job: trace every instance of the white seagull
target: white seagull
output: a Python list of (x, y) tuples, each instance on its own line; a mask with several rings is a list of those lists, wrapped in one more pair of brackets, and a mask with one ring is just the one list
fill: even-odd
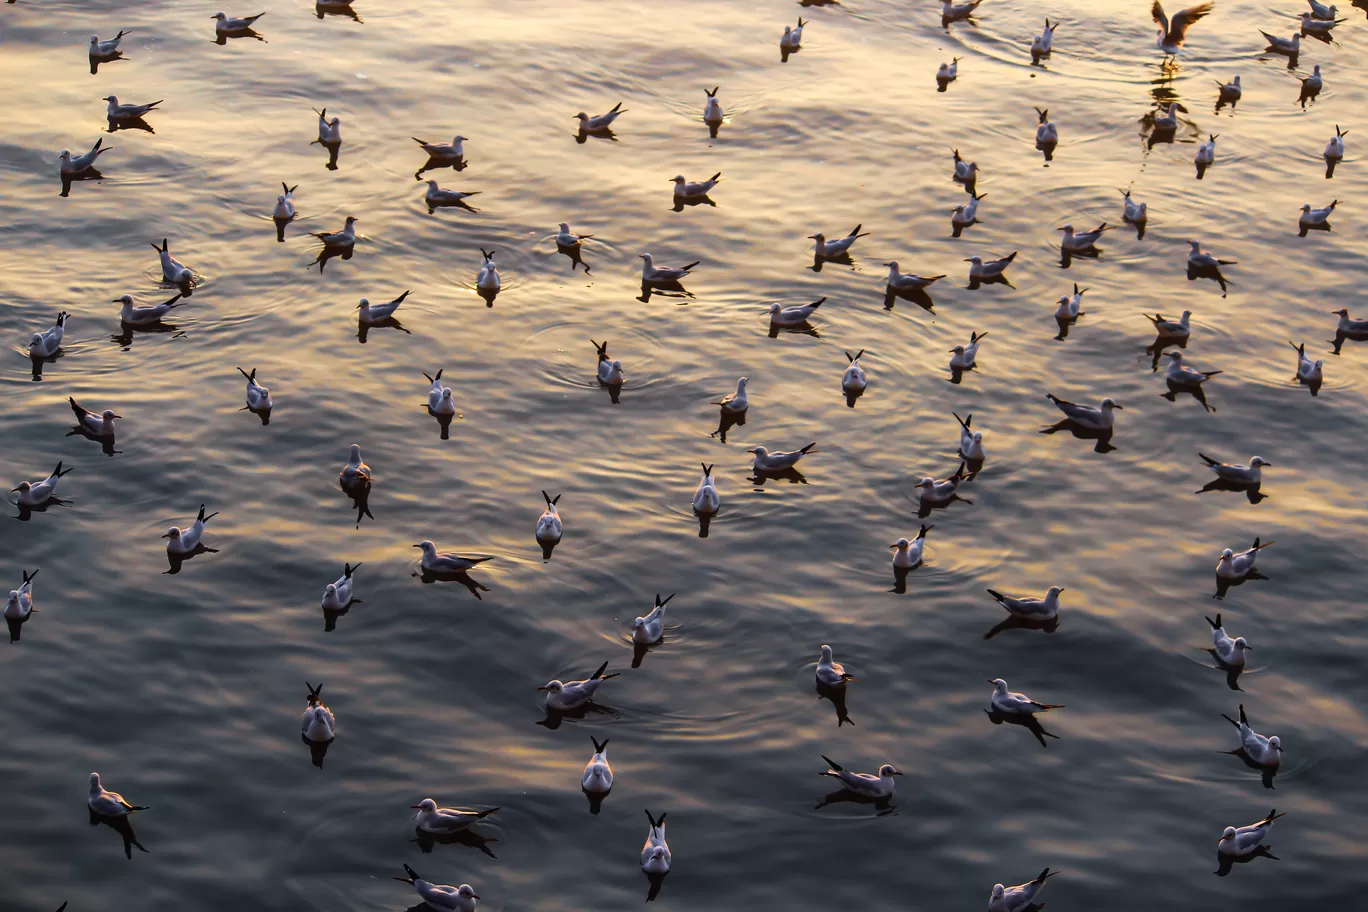
[(1241, 75), (1235, 75), (1230, 83), (1223, 83), (1218, 80), (1215, 81), (1219, 88), (1219, 99), (1224, 102), (1238, 102), (1242, 96)]
[(1219, 259), (1213, 255), (1202, 251), (1199, 241), (1189, 241), (1191, 248), (1188, 254), (1187, 261), (1189, 267), (1201, 269), (1208, 269), (1237, 264), (1239, 261)]
[(134, 812), (148, 809), (148, 806), (135, 806), (126, 801), (122, 795), (116, 792), (104, 789), (101, 783), (101, 778), (99, 772), (91, 772), (89, 780), (88, 805), (90, 809), (102, 817), (111, 818), (125, 817)]
[(114, 38), (102, 41), (95, 35), (90, 36), (89, 56), (93, 58), (109, 57), (118, 53), (118, 46), (121, 40), (129, 32), (121, 29)]
[(1259, 31), (1267, 41), (1269, 50), (1289, 56), (1294, 57), (1299, 55), (1301, 33), (1296, 33), (1289, 39), (1276, 36), (1261, 30)]
[(99, 155), (111, 150), (113, 147), (102, 148), (103, 137), (96, 141), (89, 152), (73, 157), (69, 151), (65, 149), (59, 154), (60, 170), (61, 174), (77, 174), (93, 168)]
[(1109, 397), (1102, 400), (1099, 407), (1077, 404), (1057, 397), (1047, 392), (1046, 397), (1071, 421), (1083, 427), (1102, 430), (1112, 428), (1114, 424), (1114, 410), (1124, 408)]
[(1337, 9), (1337, 5), (1326, 5), (1321, 3), (1316, 0), (1308, 0), (1312, 15), (1317, 19), (1332, 20), (1336, 19)]
[(1043, 598), (1037, 597), (1013, 597), (1004, 595), (992, 589), (986, 590), (1001, 606), (1014, 616), (1030, 620), (1048, 620), (1056, 617), (1059, 609), (1059, 595), (1065, 590), (1061, 587), (1051, 586)]
[(430, 206), (457, 204), (474, 195), (478, 195), (482, 191), (461, 191), (442, 188), (435, 179), (428, 179), (424, 196), (425, 202)]
[(31, 574), (26, 571), (22, 571), (23, 582), (19, 588), (9, 592), (7, 603), (3, 613), (7, 619), (18, 620), (26, 619), (34, 609), (32, 595), (32, 581), (39, 571), (36, 570)]
[(464, 151), (463, 144), (468, 138), (461, 135), (456, 135), (450, 144), (446, 143), (431, 143), (416, 137), (411, 137), (432, 159), (440, 161), (455, 161), (464, 158)]
[(114, 420), (123, 418), (107, 408), (100, 413), (96, 413), (79, 405), (72, 397), (68, 397), (69, 404), (81, 428), (94, 436), (112, 439), (115, 435)]
[(960, 5), (953, 4), (952, 0), (942, 0), (943, 6), (942, 14), (944, 22), (967, 19), (975, 12), (983, 0), (976, 0)]
[(973, 417), (972, 413), (963, 419), (956, 413), (951, 412), (961, 427), (959, 436), (958, 451), (963, 458), (974, 462), (982, 462), (986, 457), (982, 441), (983, 436), (980, 431), (972, 430), (971, 425)]
[(673, 194), (676, 199), (700, 199), (706, 197), (710, 191), (720, 182), (721, 172), (719, 171), (705, 181), (695, 182), (689, 182), (681, 175), (677, 175), (669, 181), (675, 184)]
[(1111, 230), (1115, 226), (1109, 226), (1104, 222), (1090, 231), (1076, 232), (1071, 224), (1067, 224), (1056, 230), (1065, 232), (1061, 242), (1061, 249), (1065, 251), (1083, 251), (1091, 249), (1102, 236), (1106, 230)]
[(954, 371), (962, 371), (974, 368), (976, 361), (976, 356), (982, 340), (986, 336), (986, 332), (982, 334), (971, 332), (971, 339), (968, 345), (957, 345), (951, 350), (950, 369)]
[(1156, 45), (1167, 55), (1175, 55), (1180, 52), (1190, 26), (1211, 12), (1214, 5), (1209, 2), (1185, 9), (1174, 15), (1171, 20), (1166, 15), (1160, 0), (1154, 0), (1151, 10), (1152, 19), (1159, 27)]
[(453, 553), (439, 553), (431, 540), (425, 540), (412, 546), (421, 549), (423, 553), (419, 563), (424, 571), (440, 573), (451, 573), (467, 571), (493, 558), (473, 558), (457, 555)]
[(639, 645), (655, 645), (662, 640), (664, 631), (665, 609), (669, 601), (674, 597), (674, 593), (662, 600), (657, 592), (653, 609), (644, 617), (639, 616), (634, 619), (632, 635), (633, 642)]
[(1032, 55), (1037, 58), (1051, 55), (1054, 34), (1059, 23), (1052, 24), (1046, 16), (1044, 28), (1041, 34), (1033, 38), (1031, 46)]
[(1147, 203), (1143, 202), (1138, 203), (1132, 200), (1130, 190), (1120, 190), (1124, 198), (1123, 221), (1132, 224), (1144, 224), (1147, 220)]
[(651, 253), (641, 253), (639, 257), (643, 260), (642, 277), (643, 283), (656, 283), (660, 284), (677, 282), (690, 274), (688, 273), (702, 261), (695, 261), (682, 267), (674, 267), (656, 266), (653, 261)]
[(1296, 345), (1289, 343), (1298, 353), (1298, 357), (1296, 373), (1296, 378), (1304, 384), (1315, 384), (1323, 382), (1323, 361), (1318, 359), (1313, 361), (1305, 356), (1305, 343)]
[(867, 380), (865, 372), (859, 362), (860, 357), (865, 353), (862, 348), (856, 355), (852, 356), (849, 352), (844, 352), (849, 362), (843, 373), (841, 383), (843, 392), (850, 394), (862, 392), (867, 388)]
[(917, 566), (922, 563), (926, 536), (929, 531), (935, 527), (932, 525), (922, 524), (918, 533), (912, 541), (902, 536), (888, 547), (894, 551), (892, 559), (893, 567), (900, 569), (909, 569)]
[(777, 303), (773, 303), (769, 309), (771, 324), (779, 326), (798, 326), (806, 323), (809, 317), (827, 300), (824, 296), (809, 304), (786, 307), (782, 307)]
[(358, 219), (350, 215), (345, 218), (344, 227), (338, 232), (313, 232), (312, 235), (322, 241), (325, 247), (340, 248), (349, 248), (354, 245), (356, 238), (355, 223)]
[(1209, 134), (1209, 140), (1199, 143), (1194, 159), (1195, 163), (1199, 165), (1209, 165), (1213, 163), (1215, 158), (1215, 142), (1220, 134)]
[(1343, 130), (1336, 124), (1336, 135), (1329, 140), (1324, 150), (1323, 155), (1326, 160), (1331, 161), (1337, 161), (1343, 158), (1345, 150), (1345, 145), (1343, 138), (1349, 131)]
[(1328, 219), (1334, 211), (1339, 202), (1336, 198), (1328, 206), (1313, 209), (1309, 204), (1304, 204), (1301, 208), (1301, 214), (1299, 218), (1299, 226), (1304, 227), (1320, 226), (1328, 223)]
[(1222, 713), (1223, 717), (1238, 729), (1242, 747), (1247, 757), (1256, 764), (1265, 767), (1277, 767), (1281, 761), (1282, 748), (1279, 736), (1266, 737), (1256, 732), (1250, 727), (1243, 704), (1239, 704), (1240, 716), (1238, 721)]
[(360, 446), (356, 444), (351, 444), (349, 450), (348, 461), (340, 471), (339, 478), (342, 485), (348, 487), (370, 483), (372, 479), (372, 469), (363, 461)]
[(821, 655), (817, 664), (815, 674), (815, 680), (818, 685), (830, 688), (844, 687), (848, 681), (854, 680), (854, 676), (847, 673), (843, 665), (834, 661), (832, 647), (824, 644), (820, 648)]
[(247, 407), (250, 411), (257, 412), (270, 411), (273, 407), (273, 402), (269, 389), (257, 383), (255, 368), (249, 373), (238, 366), (239, 372), (247, 379), (246, 394)]
[(1257, 455), (1252, 457), (1247, 466), (1235, 464), (1224, 464), (1199, 452), (1198, 455), (1211, 470), (1222, 480), (1236, 484), (1255, 485), (1261, 483), (1261, 467), (1273, 465)]
[(500, 808), (496, 807), (481, 811), (447, 808), (438, 807), (433, 799), (425, 798), (418, 804), (410, 807), (419, 812), (414, 815), (417, 829), (427, 833), (441, 835), (459, 832), (468, 828), (473, 824), (497, 812)]
[(353, 581), (353, 575), (355, 571), (362, 564), (352, 565), (344, 562), (344, 572), (342, 576), (326, 586), (321, 599), (321, 607), (324, 611), (337, 612), (346, 609), (353, 601), (354, 586)]
[(957, 149), (952, 149), (953, 161), (953, 180), (963, 183), (970, 183), (975, 181), (979, 170), (976, 162), (965, 161), (960, 155)]
[(940, 63), (936, 78), (939, 84), (947, 84), (957, 79), (957, 66), (960, 58), (954, 57), (950, 64)]
[(1338, 316), (1337, 333), (1349, 335), (1362, 334), (1368, 334), (1368, 319), (1351, 319), (1348, 309), (1343, 308), (1331, 313)]
[(758, 472), (780, 472), (791, 468), (805, 455), (811, 452), (818, 452), (815, 448), (817, 444), (813, 442), (796, 451), (790, 452), (770, 452), (763, 446), (758, 446), (745, 451), (753, 455), (753, 471)]
[(497, 291), (501, 285), (501, 278), (494, 260), (495, 250), (486, 251), (480, 248), (483, 257), (483, 261), (477, 275), (476, 284), (479, 289), (489, 291)]
[(301, 733), (304, 739), (310, 742), (319, 744), (331, 742), (335, 737), (336, 726), (334, 714), (321, 700), (322, 683), (317, 688), (305, 681), (308, 688), (306, 708), (302, 714)]
[(219, 513), (205, 514), (205, 505), (202, 504), (195, 520), (190, 526), (184, 529), (173, 526), (160, 537), (167, 540), (166, 550), (171, 554), (186, 554), (196, 551), (200, 544), (206, 523)]
[(1213, 648), (1217, 658), (1223, 665), (1233, 668), (1243, 668), (1246, 663), (1246, 653), (1253, 649), (1243, 636), (1232, 638), (1225, 630), (1222, 623), (1222, 616), (1218, 613), (1215, 619), (1205, 618), (1212, 629)]
[(1303, 34), (1325, 34), (1347, 19), (1322, 19), (1309, 12), (1301, 13), (1301, 26)]
[(720, 507), (720, 496), (717, 490), (712, 471), (713, 465), (701, 464), (703, 475), (696, 489), (693, 501), (693, 509), (698, 513), (708, 515), (716, 513)]
[(559, 541), (563, 533), (562, 521), (558, 512), (557, 505), (560, 495), (552, 498), (543, 489), (542, 493), (545, 501), (545, 508), (538, 518), (535, 530), (535, 537), (537, 541)]
[(1146, 318), (1150, 320), (1159, 335), (1166, 338), (1186, 338), (1190, 333), (1190, 325), (1191, 311), (1185, 310), (1177, 321), (1165, 319), (1160, 313), (1153, 316), (1146, 314)]
[(991, 703), (993, 709), (1001, 713), (1014, 715), (1033, 714), (1063, 708), (1064, 704), (1050, 704), (1037, 701), (1022, 693), (1009, 691), (1007, 682), (1001, 678), (988, 680), (994, 687)]
[(1005, 888), (1003, 884), (995, 884), (990, 895), (989, 912), (1022, 912), (1032, 905), (1035, 897), (1044, 886), (1048, 878), (1059, 873), (1046, 868), (1033, 880), (1023, 884)]
[(661, 875), (668, 873), (671, 866), (671, 853), (665, 835), (664, 822), (667, 814), (662, 813), (658, 819), (654, 817), (646, 810), (650, 828), (642, 849), (640, 858), (642, 870), (648, 874)]
[(318, 117), (318, 137), (317, 142), (324, 145), (337, 144), (341, 142), (342, 138), (340, 128), (340, 118), (335, 116), (330, 119), (326, 117), (326, 107), (321, 110), (314, 109)]
[(1228, 856), (1240, 857), (1256, 853), (1273, 822), (1286, 814), (1277, 814), (1274, 808), (1265, 818), (1254, 824), (1238, 828), (1231, 826), (1226, 827), (1218, 843), (1218, 853)]
[(590, 701), (604, 681), (619, 676), (618, 672), (604, 674), (608, 664), (606, 660), (588, 679), (565, 682), (554, 679), (536, 689), (547, 693), (546, 705), (549, 710), (569, 710), (582, 706)]
[(1216, 569), (1217, 576), (1224, 579), (1238, 579), (1247, 576), (1254, 568), (1259, 551), (1274, 544), (1273, 540), (1262, 544), (1260, 539), (1256, 538), (1251, 548), (1237, 553), (1228, 548), (1223, 550)]
[(172, 285), (185, 286), (193, 283), (194, 274), (192, 270), (181, 263), (169, 253), (169, 241), (165, 237), (161, 246), (151, 243), (154, 249), (158, 251), (164, 282)]
[(242, 18), (227, 17), (222, 11), (210, 17), (216, 20), (216, 33), (227, 33), (243, 31), (249, 29), (260, 18), (266, 14), (264, 12), (253, 16)]
[(808, 237), (815, 241), (815, 255), (819, 258), (836, 258), (847, 253), (859, 237), (867, 236), (869, 232), (861, 233), (862, 224), (858, 224), (845, 236), (829, 240), (820, 232)]
[(357, 308), (359, 322), (368, 325), (373, 325), (392, 318), (399, 307), (411, 292), (407, 290), (387, 304), (372, 305), (367, 298), (361, 298)]
[(469, 884), (462, 884), (458, 887), (436, 884), (425, 881), (408, 865), (404, 864), (407, 877), (394, 879), (400, 882), (411, 884), (424, 903), (435, 912), (474, 912), (480, 898)]
[(880, 766), (877, 774), (855, 773), (847, 770), (824, 755), (821, 756), (830, 767), (819, 775), (837, 778), (847, 790), (858, 795), (875, 798), (887, 798), (893, 795), (896, 785), (894, 777), (904, 775), (889, 763)]
[(52, 473), (43, 480), (35, 482), (24, 481), (10, 491), (18, 494), (18, 506), (37, 506), (45, 503), (53, 498), (60, 479), (71, 472), (71, 468), (63, 469), (63, 463), (59, 461)]
[(588, 132), (608, 130), (619, 115), (627, 111), (621, 107), (622, 102), (618, 102), (613, 108), (603, 114), (590, 116), (583, 112), (579, 112), (574, 116), (578, 119), (581, 131)]
[(120, 104), (116, 95), (111, 95), (101, 99), (107, 101), (107, 119), (111, 121), (139, 119), (163, 102), (160, 100), (144, 104)]
[[(887, 287), (896, 290), (912, 290), (923, 289), (946, 276), (942, 275), (924, 276), (912, 273), (900, 273), (899, 264), (897, 260), (884, 263), (889, 269)], [(967, 207), (960, 206), (956, 211), (963, 210)], [(976, 205), (976, 198), (970, 205)]]
[(29, 354), (31, 358), (47, 358), (53, 356), (61, 348), (61, 344), (64, 338), (65, 324), (70, 315), (63, 310), (57, 316), (53, 325), (41, 333), (34, 333), (30, 336), (29, 345)]
[(924, 477), (914, 487), (921, 489), (920, 500), (922, 504), (937, 504), (946, 503), (952, 500), (965, 477), (964, 472), (965, 466), (962, 462), (954, 474), (947, 479), (939, 480), (931, 476)]
[(726, 395), (716, 403), (724, 410), (735, 414), (745, 412), (748, 408), (748, 387), (749, 377), (742, 377), (738, 378), (735, 391)]
[(292, 220), (296, 215), (293, 200), (293, 192), (298, 189), (298, 185), (291, 187), (282, 181), (283, 194), (278, 195), (275, 207), (273, 211), (273, 219), (284, 221)]
[(1081, 311), (1082, 295), (1090, 289), (1080, 288), (1078, 284), (1073, 283), (1073, 294), (1061, 296), (1057, 304), (1055, 318), (1069, 320), (1078, 318), (1083, 312)]
[(579, 247), (582, 240), (594, 238), (594, 235), (583, 235), (572, 232), (569, 227), (568, 223), (563, 222), (559, 224), (559, 229), (555, 238), (557, 246), (561, 248), (574, 248)]
[(1035, 108), (1039, 118), (1036, 134), (1036, 148), (1054, 147), (1058, 142), (1058, 133), (1057, 126), (1048, 120), (1048, 109)]
[(717, 97), (720, 86), (710, 90), (705, 90), (706, 99), (703, 115), (703, 122), (710, 126), (716, 126), (724, 123), (724, 111)]
[(796, 50), (801, 47), (802, 33), (803, 29), (807, 23), (799, 16), (796, 29), (786, 25), (780, 40), (780, 48), (789, 51)]
[(443, 371), (439, 370), (435, 376), (430, 376), (424, 373), (430, 384), (428, 407), (433, 413), (440, 415), (453, 415), (456, 410), (452, 390), (448, 387), (442, 385), (441, 380)]
[(612, 788), (614, 775), (608, 760), (606, 750), (610, 739), (606, 739), (601, 743), (591, 736), (591, 740), (594, 746), (594, 752), (583, 771), (581, 779), (582, 791), (594, 794), (607, 794)]
[(620, 360), (610, 359), (607, 353), (607, 342), (598, 343), (591, 339), (591, 344), (595, 345), (597, 352), (597, 378), (600, 383), (606, 385), (619, 385), (625, 382), (625, 374)]
[(1179, 351), (1173, 351), (1166, 353), (1170, 360), (1166, 376), (1168, 381), (1178, 386), (1193, 387), (1199, 386), (1212, 377), (1223, 372), (1221, 371), (1199, 371), (1185, 365), (1183, 353)]
[(979, 279), (977, 280), (995, 278), (1001, 276), (1017, 255), (1017, 250), (1000, 259), (984, 261), (980, 256), (967, 257), (966, 261), (971, 263), (970, 270), (970, 280)]

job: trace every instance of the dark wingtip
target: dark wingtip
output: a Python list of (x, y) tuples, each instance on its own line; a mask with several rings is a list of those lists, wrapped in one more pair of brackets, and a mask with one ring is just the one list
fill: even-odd
[(594, 673), (590, 678), (590, 680), (595, 680), (602, 677), (609, 663), (606, 660)]
[(602, 753), (609, 743), (610, 739), (606, 739), (601, 743), (591, 735), (591, 740), (594, 745), (596, 753)]

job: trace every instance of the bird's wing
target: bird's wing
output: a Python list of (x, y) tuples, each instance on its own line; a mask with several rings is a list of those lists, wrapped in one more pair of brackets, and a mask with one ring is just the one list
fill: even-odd
[[(1187, 31), (1192, 24), (1204, 17), (1213, 10), (1213, 4), (1209, 2), (1180, 11), (1173, 17), (1171, 25), (1171, 36), (1174, 41), (1180, 43), (1184, 40)], [(1156, 0), (1156, 8), (1158, 8), (1158, 0)]]

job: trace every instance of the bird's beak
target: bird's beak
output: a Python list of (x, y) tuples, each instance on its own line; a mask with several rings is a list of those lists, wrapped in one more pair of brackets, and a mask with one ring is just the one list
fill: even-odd
[(472, 894), (472, 898), (479, 900), (481, 897), (477, 894)]
[(1119, 404), (1113, 404), (1114, 409), (1124, 409), (1124, 407)]
[[(168, 539), (171, 537), (170, 533), (166, 533), (159, 537), (163, 539)], [(19, 489), (14, 489), (17, 490)]]
[(415, 544), (411, 546), (415, 548), (420, 548), (423, 547), (419, 544)]
[(973, 261), (969, 258), (966, 258), (962, 261), (967, 262), (971, 262)]
[(110, 302), (113, 303), (122, 303), (122, 299), (114, 299)]
[(421, 805), (414, 805), (409, 807), (411, 807), (411, 809), (421, 809)]
[(987, 682), (991, 684), (996, 685), (996, 682), (993, 680), (988, 680)]
[(810, 235), (812, 236), (807, 236), (809, 240), (810, 239), (816, 239), (816, 235)]
[(892, 775), (900, 776), (904, 775), (902, 772), (894, 770), (889, 774)]
[(1060, 590), (1061, 593), (1065, 591), (1066, 591), (1066, 589), (1065, 587), (1061, 587)]
[[(757, 451), (756, 450), (752, 448), (753, 449), (747, 449), (745, 452), (752, 454), (753, 454)], [(17, 490), (19, 489), (14, 489)]]
[(121, 419), (124, 417), (120, 415), (117, 415), (117, 414), (112, 416), (113, 418), (117, 419)]
[(544, 685), (537, 688), (535, 688), (539, 691), (547, 692), (550, 689), (546, 686)]
[(16, 487), (11, 489), (11, 492), (19, 492), (21, 488)]

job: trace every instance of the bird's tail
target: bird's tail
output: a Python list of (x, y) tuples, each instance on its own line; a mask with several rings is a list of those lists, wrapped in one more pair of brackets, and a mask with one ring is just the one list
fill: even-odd
[(824, 755), (821, 755), (823, 760), (829, 765), (830, 769), (822, 774), (827, 775), (833, 773), (838, 773), (842, 771), (842, 767)]
[(71, 472), (72, 468), (63, 469), (63, 463), (59, 460), (52, 474), (53, 475), (59, 478)]
[(699, 265), (702, 261), (695, 261), (679, 268), (686, 270), (690, 270), (695, 267)]
[(1049, 877), (1057, 875), (1060, 871), (1051, 871), (1047, 866), (1033, 882), (1043, 884)]
[(960, 418), (957, 413), (952, 412), (952, 414), (956, 419), (964, 430), (971, 432), (972, 413), (966, 418)]
[(811, 302), (810, 306), (814, 308), (820, 307), (828, 298), (824, 296), (815, 301)]
[(713, 467), (714, 466), (700, 463), (703, 473), (705, 477), (711, 476)]
[(655, 596), (655, 607), (659, 608), (665, 606), (674, 597), (676, 593), (674, 593), (662, 600), (657, 592)]
[(799, 453), (805, 454), (816, 451), (815, 448), (818, 445), (815, 441), (799, 449)]
[(985, 590), (996, 600), (1001, 603), (1005, 603), (1005, 597), (1000, 593), (992, 589)]
[(1277, 814), (1276, 809), (1272, 809), (1266, 817), (1261, 823), (1268, 824), (1282, 817), (1287, 815), (1287, 811), (1282, 814)]
[[(498, 806), (497, 806), (477, 813), (477, 818), (482, 819), (502, 809)], [(604, 744), (606, 745), (607, 741), (605, 740)]]
[(1220, 629), (1223, 627), (1221, 614), (1218, 613), (1215, 619), (1205, 618), (1209, 624), (1213, 629)]
[(239, 372), (251, 382), (255, 382), (256, 369), (255, 368), (249, 373), (240, 367), (238, 367)]
[(719, 181), (722, 174), (723, 173), (719, 171), (709, 178), (709, 182), (714, 182)]
[(1234, 726), (1238, 728), (1240, 727), (1240, 723), (1226, 714), (1222, 713), (1221, 715)]
[(205, 511), (206, 507), (204, 504), (201, 504), (197, 516), (197, 521), (201, 523), (205, 523), (210, 519), (220, 514), (217, 511), (211, 514), (206, 515)]
[(608, 661), (606, 661), (590, 676), (589, 680), (597, 680), (605, 677), (604, 673), (608, 665)]
[(609, 743), (610, 739), (606, 739), (601, 743), (591, 735), (591, 741), (593, 742), (596, 754), (601, 754), (606, 748)]
[(933, 525), (922, 524), (917, 537), (918, 540), (924, 539), (929, 531), (935, 527)]
[(356, 565), (351, 565), (344, 562), (344, 578), (349, 579), (351, 578), (355, 570), (361, 566), (360, 562)]
[(1208, 466), (1216, 466), (1220, 464), (1218, 461), (1206, 455), (1199, 452), (1198, 455)]

